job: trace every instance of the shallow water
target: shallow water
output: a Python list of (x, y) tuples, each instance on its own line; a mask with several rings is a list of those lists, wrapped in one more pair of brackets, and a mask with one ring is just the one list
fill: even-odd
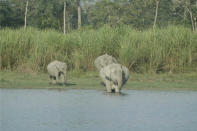
[(197, 92), (185, 91), (145, 91), (123, 90), (124, 95), (111, 95), (102, 91), (90, 90), (63, 90), (59, 91), (57, 90), (35, 89), (0, 89), (0, 131), (197, 131)]

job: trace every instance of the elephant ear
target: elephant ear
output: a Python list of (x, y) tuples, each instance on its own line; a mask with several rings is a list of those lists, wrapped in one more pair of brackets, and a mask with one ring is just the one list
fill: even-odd
[(122, 73), (123, 85), (126, 83), (129, 77), (129, 70), (125, 67), (123, 65), (122, 69), (123, 69)]
[(126, 82), (127, 81), (125, 72), (123, 70), (122, 72), (122, 76), (123, 84), (122, 82), (123, 86)]

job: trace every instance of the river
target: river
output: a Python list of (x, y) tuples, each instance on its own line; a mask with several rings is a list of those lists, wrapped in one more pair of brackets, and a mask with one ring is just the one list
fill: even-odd
[(91, 90), (59, 90), (37, 89), (0, 89), (0, 131), (197, 131), (197, 91), (152, 91), (130, 90), (122, 90), (123, 94), (108, 94), (103, 91)]

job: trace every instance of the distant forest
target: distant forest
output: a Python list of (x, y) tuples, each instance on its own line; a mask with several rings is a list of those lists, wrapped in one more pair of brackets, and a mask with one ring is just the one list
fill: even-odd
[(170, 25), (182, 25), (188, 27), (190, 27), (193, 31), (197, 30), (197, 0), (0, 0), (0, 28), (10, 27), (11, 28), (19, 28), (25, 26), (29, 26), (44, 29), (50, 28), (60, 31), (68, 32), (74, 29), (85, 28), (97, 28), (101, 27), (106, 24), (112, 27), (117, 27), (123, 25), (128, 25), (135, 29), (141, 30), (154, 27), (164, 27)]

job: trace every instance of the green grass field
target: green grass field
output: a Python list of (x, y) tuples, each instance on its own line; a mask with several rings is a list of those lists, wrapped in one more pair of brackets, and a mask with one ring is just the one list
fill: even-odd
[[(97, 74), (96, 72), (90, 72), (77, 76), (78, 75), (72, 73), (68, 73), (68, 85), (64, 86), (56, 85), (50, 85), (49, 82), (48, 75), (44, 73), (21, 73), (6, 71), (2, 72), (0, 72), (0, 88), (36, 88), (57, 89), (87, 89), (102, 90), (106, 89), (100, 84), (100, 79)], [(197, 90), (197, 73), (192, 73), (186, 74), (181, 73), (183, 74), (131, 74), (131, 77), (123, 88), (125, 89), (144, 90)]]
[(124, 26), (119, 28), (112, 28), (108, 26), (105, 26), (96, 30), (88, 29), (76, 30), (65, 35), (59, 32), (52, 30), (41, 30), (34, 28), (29, 28), (26, 30), (22, 29), (12, 29), (6, 28), (0, 30), (0, 69), (4, 70), (23, 71), (44, 72), (49, 63), (54, 60), (59, 60), (67, 63), (69, 71), (74, 70), (79, 70), (87, 72), (95, 70), (94, 61), (97, 57), (106, 53), (113, 56), (122, 64), (129, 68), (130, 71), (138, 73), (166, 73), (171, 72), (175, 73), (192, 72), (197, 72), (197, 34), (192, 32), (190, 29), (182, 26), (169, 26), (165, 28), (149, 29), (142, 31), (135, 30), (128, 26)]

